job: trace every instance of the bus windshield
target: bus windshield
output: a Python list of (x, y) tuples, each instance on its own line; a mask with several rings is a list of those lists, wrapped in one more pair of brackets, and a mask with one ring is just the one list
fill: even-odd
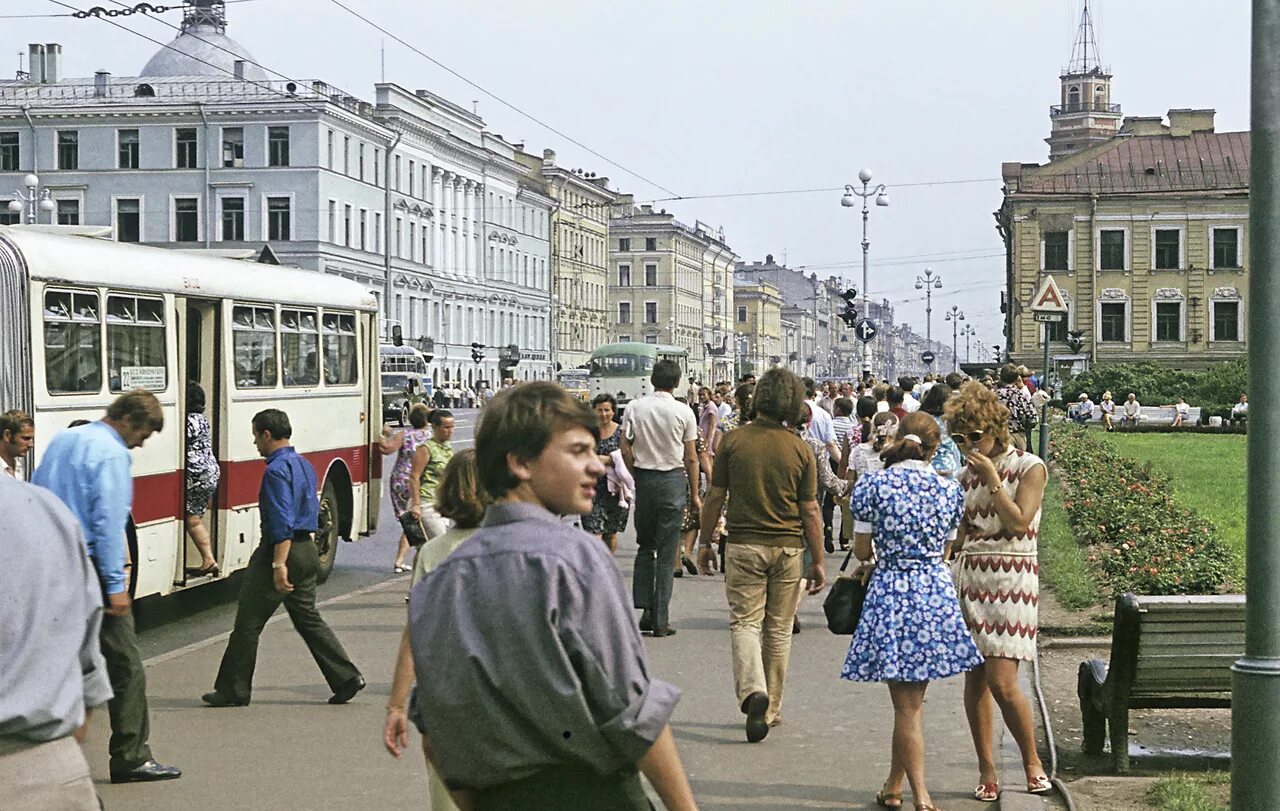
[(612, 377), (644, 375), (651, 372), (654, 364), (654, 358), (637, 355), (624, 354), (591, 358), (589, 375), (600, 377)]
[(382, 389), (385, 391), (395, 390), (402, 391), (408, 387), (410, 379), (408, 375), (402, 374), (392, 374), (384, 373), (381, 375), (382, 385)]

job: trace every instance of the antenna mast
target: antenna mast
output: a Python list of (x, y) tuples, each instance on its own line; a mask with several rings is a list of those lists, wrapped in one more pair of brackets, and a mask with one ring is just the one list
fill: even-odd
[(1098, 72), (1102, 72), (1100, 50), (1098, 46), (1094, 26), (1090, 12), (1088, 0), (1084, 0), (1079, 26), (1073, 47), (1070, 62), (1067, 69), (1067, 74), (1080, 75)]

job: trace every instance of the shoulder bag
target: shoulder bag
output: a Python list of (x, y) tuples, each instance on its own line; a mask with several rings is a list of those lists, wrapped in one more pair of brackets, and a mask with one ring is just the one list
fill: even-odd
[(827, 626), (832, 633), (840, 635), (850, 635), (855, 633), (862, 610), (868, 588), (860, 577), (844, 575), (853, 554), (852, 544), (839, 570), (839, 574), (824, 601), (823, 607), (827, 620)]

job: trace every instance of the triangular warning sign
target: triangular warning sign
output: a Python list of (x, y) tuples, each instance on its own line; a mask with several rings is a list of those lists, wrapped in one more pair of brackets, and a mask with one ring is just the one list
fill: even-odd
[(1032, 300), (1030, 309), (1034, 313), (1067, 313), (1068, 309), (1063, 296), (1052, 276), (1046, 276)]

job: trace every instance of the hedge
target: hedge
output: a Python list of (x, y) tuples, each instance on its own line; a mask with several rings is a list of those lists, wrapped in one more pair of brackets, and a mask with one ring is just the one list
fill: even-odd
[(1087, 371), (1064, 382), (1062, 394), (1065, 402), (1076, 402), (1081, 392), (1087, 392), (1095, 402), (1100, 401), (1104, 391), (1111, 391), (1116, 404), (1122, 403), (1130, 392), (1135, 393), (1139, 401), (1146, 405), (1173, 404), (1178, 397), (1184, 397), (1189, 404), (1213, 409), (1230, 408), (1248, 388), (1248, 366), (1245, 358), (1219, 364), (1206, 371), (1186, 371), (1169, 369), (1152, 363), (1095, 365)]
[(1103, 584), (1115, 593), (1130, 591), (1150, 595), (1219, 593), (1230, 586), (1236, 552), (1219, 538), (1213, 524), (1176, 502), (1168, 479), (1142, 464), (1117, 452), (1113, 447), (1080, 426), (1056, 426), (1051, 436), (1051, 454), (1064, 488), (1063, 507), (1078, 541), (1086, 548), (1086, 561), (1094, 568)]

